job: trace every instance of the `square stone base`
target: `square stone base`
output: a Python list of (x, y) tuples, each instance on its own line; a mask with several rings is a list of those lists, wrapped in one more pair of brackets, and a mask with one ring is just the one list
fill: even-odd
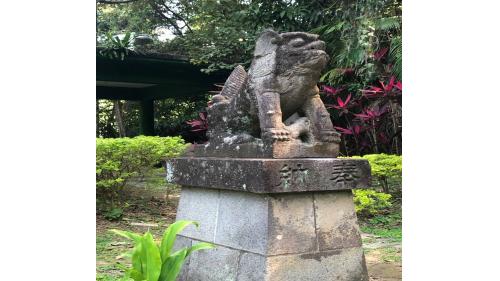
[(230, 158), (208, 157), (178, 157), (170, 160), (166, 163), (167, 171), (167, 180), (183, 186), (196, 186), (205, 188), (224, 189), (257, 193), (279, 193), (347, 190), (358, 188), (368, 188), (370, 184), (370, 165), (366, 159), (313, 158), (268, 159), (254, 158)]
[(275, 194), (259, 194), (246, 192), (189, 187), (183, 186), (176, 219), (186, 219), (198, 221), (200, 225), (199, 229), (189, 225), (178, 237), (175, 248), (193, 245), (200, 241), (210, 242), (216, 244), (217, 249), (200, 251), (192, 254), (186, 263), (178, 280), (194, 281), (229, 280), (303, 281), (307, 280), (316, 281), (330, 280), (345, 281), (368, 281), (368, 278), (357, 220), (350, 190)]
[(272, 158), (277, 159), (288, 158), (319, 157), (334, 158), (338, 156), (339, 152), (339, 142), (318, 142), (308, 145), (299, 140), (292, 140), (284, 142), (276, 142), (269, 144), (265, 144), (259, 139), (259, 141), (239, 144), (220, 142), (200, 144), (192, 145), (188, 150), (187, 155), (198, 157), (218, 157), (241, 158)]

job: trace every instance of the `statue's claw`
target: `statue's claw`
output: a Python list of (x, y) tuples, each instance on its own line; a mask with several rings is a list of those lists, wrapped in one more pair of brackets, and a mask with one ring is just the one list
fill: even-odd
[(268, 129), (263, 135), (263, 137), (267, 139), (271, 139), (273, 142), (276, 141), (289, 141), (290, 139), (290, 133), (288, 130), (284, 129)]

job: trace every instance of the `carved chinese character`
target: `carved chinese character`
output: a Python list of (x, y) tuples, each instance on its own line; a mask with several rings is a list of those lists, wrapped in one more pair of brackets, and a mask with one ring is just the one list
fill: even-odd
[(292, 181), (295, 185), (296, 184), (304, 183), (306, 179), (308, 171), (307, 169), (303, 167), (303, 165), (299, 163), (296, 168), (292, 169)]
[(280, 170), (280, 183), (276, 186), (280, 186), (286, 189), (289, 188), (290, 184), (301, 184), (305, 183), (307, 177), (308, 171), (308, 169), (303, 167), (303, 165), (299, 163), (295, 168), (290, 168), (286, 163)]
[(342, 165), (336, 166), (333, 167), (333, 172), (331, 173), (332, 177), (329, 179), (337, 183), (342, 183), (351, 182), (355, 180), (357, 178), (359, 178), (358, 172), (356, 164), (343, 162)]
[(280, 171), (280, 181), (279, 186), (283, 186), (284, 188), (288, 188), (289, 184), (291, 180), (292, 175), (292, 171), (289, 167), (289, 166), (285, 164)]

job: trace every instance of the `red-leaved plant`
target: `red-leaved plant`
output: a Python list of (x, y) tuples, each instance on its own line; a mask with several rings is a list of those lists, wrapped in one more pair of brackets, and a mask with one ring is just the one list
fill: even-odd
[[(326, 106), (330, 111), (335, 129), (342, 134), (342, 152), (346, 155), (359, 155), (375, 153), (401, 154), (401, 125), (402, 83), (392, 76), (385, 81), (378, 81), (375, 85), (371, 85), (358, 91), (348, 91), (350, 84), (335, 86), (322, 85), (321, 90), (322, 98)], [(206, 112), (199, 112), (199, 119), (190, 120), (186, 122), (191, 128), (191, 132), (206, 136), (208, 125)]]
[(199, 119), (195, 119), (187, 121), (186, 122), (187, 124), (191, 126), (191, 130), (192, 132), (196, 132), (205, 133), (206, 132), (208, 128), (207, 113), (205, 112), (200, 112), (199, 115)]
[[(357, 92), (347, 91), (350, 85), (338, 85), (334, 86), (324, 85), (321, 88), (322, 98), (326, 106), (330, 111), (335, 129), (342, 134), (343, 153), (346, 155), (359, 155), (371, 153), (390, 153), (401, 154), (401, 123), (402, 85), (401, 81), (396, 81), (396, 77), (392, 76), (383, 81), (379, 81), (375, 84), (362, 89)], [(388, 51), (382, 50), (375, 56), (382, 56)]]

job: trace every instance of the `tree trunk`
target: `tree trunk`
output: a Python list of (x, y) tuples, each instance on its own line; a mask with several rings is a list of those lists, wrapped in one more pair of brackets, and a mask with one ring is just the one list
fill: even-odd
[(389, 188), (387, 178), (384, 177), (382, 180), (382, 185), (384, 194), (385, 193), (389, 193)]
[(96, 99), (96, 137), (99, 137), (100, 136), (99, 131), (100, 133), (99, 126), (99, 101), (100, 100)]
[(119, 136), (122, 137), (126, 137), (126, 133), (125, 128), (123, 121), (122, 114), (121, 104), (119, 100), (115, 100), (113, 101), (114, 105), (113, 109), (115, 117), (115, 120), (117, 124), (119, 132)]

